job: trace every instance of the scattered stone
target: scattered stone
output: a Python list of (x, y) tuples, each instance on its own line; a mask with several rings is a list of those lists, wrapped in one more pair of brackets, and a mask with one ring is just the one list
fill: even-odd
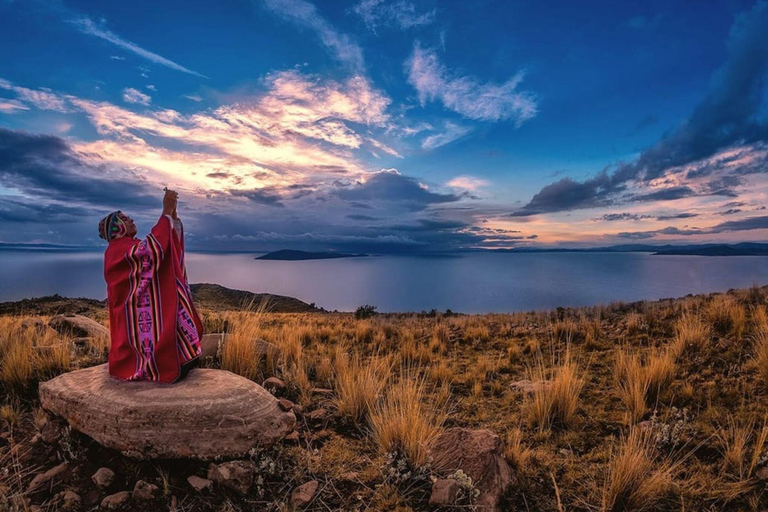
[(201, 359), (210, 358), (215, 358), (218, 356), (220, 348), (223, 346), (225, 334), (221, 333), (210, 333), (208, 334), (204, 334), (200, 341), (202, 354), (201, 352)]
[(293, 510), (298, 510), (306, 506), (311, 503), (316, 493), (319, 484), (317, 480), (312, 480), (296, 488), (292, 491), (290, 500)]
[(106, 364), (67, 373), (39, 385), (41, 407), (68, 420), (71, 427), (89, 436), (103, 445), (137, 458), (189, 458), (206, 459), (243, 456), (255, 447), (269, 448), (294, 429), (296, 422), (294, 412), (281, 410), (276, 398), (256, 383), (227, 371), (201, 368), (191, 370), (186, 378), (172, 386), (145, 381), (129, 382), (111, 378)]
[(109, 330), (98, 322), (87, 317), (80, 315), (73, 314), (71, 315), (56, 315), (49, 321), (49, 325), (58, 332), (62, 334), (70, 334), (75, 337), (109, 337)]
[(211, 492), (213, 485), (213, 481), (193, 475), (189, 477), (188, 476), (187, 480), (190, 486), (196, 491), (201, 493), (204, 492)]
[(324, 408), (319, 408), (313, 411), (312, 411), (306, 415), (306, 418), (311, 421), (317, 423), (322, 423), (327, 419), (328, 415), (328, 411)]
[(284, 439), (284, 441), (292, 443), (298, 443), (299, 441), (299, 432), (295, 430), (294, 431), (288, 434)]
[(208, 471), (208, 479), (222, 486), (233, 490), (242, 495), (247, 494), (253, 484), (255, 465), (249, 461), (236, 460), (219, 464), (210, 464)]
[(756, 476), (760, 481), (768, 481), (768, 466), (762, 468), (757, 471)]
[(551, 381), (533, 381), (526, 379), (521, 380), (510, 383), (510, 388), (517, 391), (521, 392), (525, 394), (532, 394), (539, 391), (550, 388), (552, 384)]
[(67, 473), (68, 463), (64, 462), (46, 471), (35, 476), (28, 486), (27, 492), (30, 492), (40, 490), (47, 486), (52, 487), (62, 482)]
[(284, 411), (291, 411), (293, 408), (294, 403), (289, 400), (285, 399), (279, 399), (278, 402), (278, 406)]
[(53, 420), (48, 420), (43, 426), (40, 432), (40, 436), (41, 440), (47, 444), (56, 444), (61, 438), (64, 432), (64, 428), (59, 421)]
[(138, 501), (150, 501), (160, 497), (162, 493), (159, 487), (155, 485), (142, 480), (138, 480), (135, 485), (132, 495), (133, 500)]
[(263, 358), (272, 355), (270, 356), (276, 357), (280, 355), (281, 351), (279, 347), (269, 342), (262, 339), (254, 339), (255, 349), (256, 354), (259, 358)]
[(101, 507), (106, 509), (111, 510), (119, 508), (128, 503), (130, 499), (131, 495), (128, 491), (120, 491), (120, 492), (110, 495), (104, 498), (101, 502)]
[(106, 467), (101, 467), (91, 476), (92, 480), (96, 486), (102, 489), (108, 488), (113, 482), (115, 477), (115, 473), (110, 469)]
[(429, 504), (436, 506), (448, 506), (455, 505), (461, 488), (460, 484), (455, 479), (437, 479), (433, 484)]
[(64, 509), (71, 510), (76, 510), (81, 508), (82, 504), (82, 500), (80, 495), (68, 489), (63, 496), (63, 505)]
[(433, 469), (447, 476), (460, 469), (473, 480), (473, 485), (481, 492), (475, 502), (479, 510), (498, 511), (499, 498), (515, 478), (503, 454), (503, 444), (498, 435), (487, 429), (448, 428), (439, 435), (430, 451), (433, 461)]
[(284, 381), (276, 377), (270, 377), (265, 380), (262, 385), (266, 389), (275, 395), (283, 393), (286, 389), (286, 385)]

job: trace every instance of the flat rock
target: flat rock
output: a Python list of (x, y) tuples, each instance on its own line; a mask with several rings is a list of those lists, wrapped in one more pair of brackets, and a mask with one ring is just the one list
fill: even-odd
[(208, 334), (204, 334), (200, 341), (201, 347), (201, 358), (204, 359), (210, 357), (215, 358), (218, 354), (221, 346), (223, 345), (224, 337), (224, 333), (210, 333)]
[(28, 492), (32, 492), (56, 485), (66, 478), (67, 474), (68, 466), (67, 462), (64, 462), (46, 471), (35, 476), (28, 486)]
[(63, 334), (70, 334), (76, 337), (109, 337), (109, 330), (98, 322), (85, 316), (73, 314), (74, 315), (55, 315), (49, 322), (50, 327)]
[(317, 480), (312, 480), (296, 488), (292, 491), (290, 500), (293, 510), (298, 510), (310, 504), (314, 498), (319, 484)]
[(187, 478), (187, 481), (192, 488), (196, 491), (201, 493), (204, 492), (208, 492), (212, 491), (213, 483), (211, 480), (199, 477), (195, 475), (192, 475)]
[(131, 495), (128, 491), (122, 491), (117, 493), (110, 495), (104, 498), (101, 502), (101, 508), (111, 510), (119, 508), (127, 504), (130, 499)]
[(435, 506), (450, 506), (456, 504), (461, 488), (459, 483), (453, 479), (437, 479), (433, 484), (429, 501), (429, 504)]
[(477, 512), (486, 512), (499, 511), (499, 499), (514, 479), (512, 472), (503, 454), (503, 444), (499, 436), (487, 429), (448, 428), (440, 434), (430, 450), (434, 469), (445, 476), (449, 476), (459, 469), (472, 479), (474, 487), (481, 491), (475, 502)]
[(105, 489), (109, 487), (113, 482), (115, 477), (115, 473), (110, 469), (106, 467), (101, 467), (93, 474), (91, 478), (95, 485), (101, 489)]
[(237, 457), (245, 455), (252, 449), (271, 447), (294, 429), (296, 422), (295, 413), (280, 409), (276, 398), (257, 384), (245, 378), (223, 370), (198, 368), (191, 370), (186, 378), (175, 384), (123, 381), (110, 377), (105, 364), (64, 374), (39, 385), (40, 402), (43, 408), (67, 420), (71, 427), (89, 436), (106, 447), (118, 450), (128, 456), (145, 459), (158, 458), (195, 458), (204, 460), (220, 457)]

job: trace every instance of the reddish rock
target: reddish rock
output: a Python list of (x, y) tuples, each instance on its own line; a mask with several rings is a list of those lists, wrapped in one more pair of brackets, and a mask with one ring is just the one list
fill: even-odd
[(80, 496), (76, 493), (70, 490), (69, 490), (64, 493), (62, 500), (63, 508), (66, 510), (79, 510), (82, 505), (82, 500)]
[(461, 488), (458, 482), (452, 479), (437, 479), (433, 484), (429, 504), (436, 506), (448, 506), (455, 505)]
[(42, 490), (49, 487), (52, 487), (64, 481), (67, 476), (68, 464), (64, 462), (46, 471), (35, 476), (28, 486), (27, 492), (33, 492)]
[(265, 448), (273, 445), (294, 429), (296, 422), (294, 414), (279, 407), (277, 399), (256, 383), (227, 371), (201, 368), (193, 369), (184, 380), (171, 385), (143, 381), (137, 382), (121, 381), (110, 377), (106, 364), (64, 374), (39, 385), (39, 395), (43, 408), (67, 420), (72, 428), (84, 433), (105, 446), (138, 458), (190, 458), (207, 459), (243, 456), (255, 447)]
[(101, 324), (85, 316), (72, 314), (74, 315), (56, 315), (49, 321), (49, 325), (59, 333), (71, 335), (77, 337), (92, 337), (97, 338), (102, 337), (109, 338), (109, 330)]
[(324, 408), (319, 408), (306, 414), (306, 418), (310, 421), (316, 423), (321, 423), (325, 421), (328, 417), (328, 411)]
[(294, 431), (288, 434), (284, 439), (284, 441), (292, 443), (298, 443), (299, 441), (299, 432), (294, 430)]
[(312, 480), (296, 488), (292, 491), (290, 500), (293, 510), (298, 510), (310, 504), (314, 498), (318, 488), (319, 483), (315, 480)]
[(208, 471), (208, 479), (218, 484), (244, 495), (248, 493), (253, 483), (255, 466), (252, 462), (248, 461), (237, 460), (218, 464), (210, 464)]
[(459, 469), (472, 478), (473, 484), (480, 492), (475, 503), (479, 512), (499, 511), (498, 502), (500, 497), (514, 480), (513, 474), (503, 454), (503, 444), (499, 436), (487, 429), (476, 430), (463, 428), (450, 428), (442, 432), (437, 438), (430, 451), (433, 462), (433, 468), (442, 475), (449, 476)]
[(277, 401), (279, 406), (283, 411), (290, 411), (293, 409), (294, 403), (289, 400), (285, 399), (281, 399)]
[(286, 385), (284, 381), (276, 377), (270, 377), (263, 382), (262, 386), (273, 394), (278, 395), (282, 393), (286, 390)]
[(117, 493), (110, 495), (104, 498), (101, 502), (101, 508), (111, 510), (116, 509), (122, 507), (128, 503), (132, 495), (127, 491), (122, 491)]
[(114, 480), (115, 474), (111, 469), (105, 467), (101, 467), (93, 474), (91, 478), (96, 486), (102, 489), (106, 489), (112, 484)]
[(150, 501), (160, 497), (162, 493), (159, 487), (155, 485), (142, 480), (138, 480), (135, 485), (132, 495), (133, 501)]
[(42, 441), (48, 444), (56, 444), (61, 438), (64, 432), (64, 427), (59, 421), (55, 420), (50, 420), (45, 423), (41, 429), (40, 433), (40, 437)]
[(187, 480), (190, 486), (196, 491), (201, 493), (206, 492), (210, 492), (213, 487), (213, 481), (193, 475), (189, 477), (188, 476)]
[(201, 345), (201, 358), (214, 358), (218, 356), (220, 348), (223, 344), (225, 335), (222, 333), (210, 333), (208, 334), (204, 334), (200, 341)]

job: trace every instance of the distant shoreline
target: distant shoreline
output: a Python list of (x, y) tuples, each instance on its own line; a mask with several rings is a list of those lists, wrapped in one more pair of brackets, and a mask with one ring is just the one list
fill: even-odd
[(297, 261), (325, 259), (353, 258), (358, 257), (368, 257), (368, 254), (360, 253), (338, 253), (329, 251), (317, 252), (310, 252), (295, 250), (288, 250), (286, 249), (272, 252), (253, 258), (259, 260)]

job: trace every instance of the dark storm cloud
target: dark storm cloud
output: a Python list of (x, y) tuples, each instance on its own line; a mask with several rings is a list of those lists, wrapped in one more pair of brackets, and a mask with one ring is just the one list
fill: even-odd
[(457, 201), (463, 197), (452, 194), (442, 194), (431, 192), (420, 186), (415, 178), (405, 176), (395, 171), (381, 171), (368, 177), (365, 183), (357, 183), (349, 187), (339, 189), (334, 192), (339, 198), (357, 203), (376, 201), (395, 202), (409, 206), (413, 210), (423, 209), (432, 204), (444, 203)]
[(42, 204), (35, 202), (25, 202), (4, 198), (0, 206), (0, 222), (36, 223), (43, 224), (63, 222), (69, 222), (80, 219), (84, 216), (99, 213), (87, 208), (70, 206), (55, 204)]
[(669, 220), (680, 219), (693, 218), (698, 216), (700, 214), (692, 213), (678, 213), (680, 214), (664, 215), (656, 216), (656, 220), (662, 221)]
[(762, 229), (768, 229), (768, 216), (763, 216), (759, 217), (754, 217), (721, 223), (709, 228), (699, 229), (695, 228), (687, 229), (680, 229), (672, 226), (657, 230), (637, 232), (620, 232), (617, 236), (630, 239), (648, 239), (660, 234), (686, 236), (708, 234), (714, 234), (737, 231), (746, 231)]
[(352, 220), (363, 221), (374, 221), (378, 220), (378, 218), (366, 215), (360, 214), (349, 214), (345, 217)]
[(46, 135), (34, 135), (19, 131), (14, 131), (0, 128), (0, 184), (7, 188), (18, 190), (27, 196), (37, 197), (42, 201), (54, 200), (72, 203), (82, 203), (110, 208), (131, 206), (138, 207), (157, 206), (160, 201), (158, 194), (149, 195), (147, 186), (138, 177), (134, 180), (118, 179), (108, 175), (108, 168), (84, 161), (62, 138)]
[(633, 197), (634, 201), (654, 201), (673, 200), (692, 196), (696, 195), (696, 192), (688, 186), (677, 186), (645, 194), (640, 194)]
[(417, 224), (405, 225), (394, 225), (383, 228), (398, 232), (413, 232), (448, 231), (458, 229), (466, 228), (469, 224), (459, 221), (432, 219), (418, 219)]
[(730, 209), (720, 212), (720, 215), (724, 215), (723, 216), (727, 215), (731, 215), (742, 212), (742, 209), (738, 208), (733, 208), (731, 209)]
[[(759, 143), (768, 140), (768, 127), (760, 118), (764, 79), (768, 62), (768, 2), (760, 1), (749, 11), (738, 16), (731, 29), (727, 44), (728, 59), (714, 77), (710, 91), (681, 127), (660, 140), (631, 163), (621, 164), (609, 173), (607, 169), (595, 177), (581, 182), (566, 178), (546, 186), (532, 198), (530, 202), (510, 216), (527, 216), (539, 213), (573, 210), (611, 204), (611, 198), (624, 189), (624, 184), (633, 181), (647, 182), (663, 175), (665, 170), (707, 158), (732, 145)], [(714, 189), (708, 194), (735, 195), (731, 188)], [(647, 196), (639, 195), (628, 200), (652, 200)], [(703, 175), (713, 169), (700, 169), (698, 174)], [(766, 172), (765, 166), (749, 172)]]

